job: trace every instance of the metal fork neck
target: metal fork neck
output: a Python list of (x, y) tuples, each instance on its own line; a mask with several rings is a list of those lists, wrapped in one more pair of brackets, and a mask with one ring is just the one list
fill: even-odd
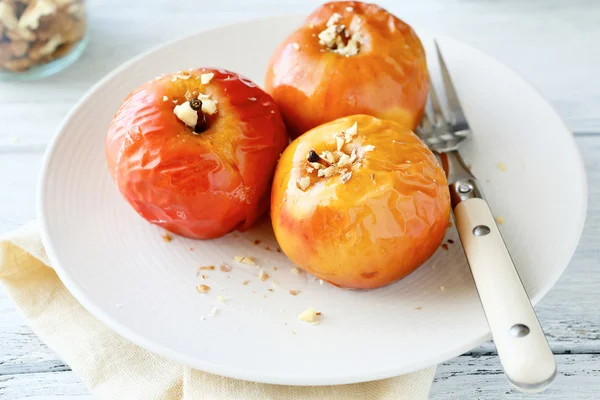
[(450, 151), (445, 154), (446, 170), (449, 171), (448, 178), (452, 207), (453, 209), (463, 201), (473, 198), (483, 198), (482, 191), (477, 180), (473, 175), (465, 164), (463, 159), (457, 151)]

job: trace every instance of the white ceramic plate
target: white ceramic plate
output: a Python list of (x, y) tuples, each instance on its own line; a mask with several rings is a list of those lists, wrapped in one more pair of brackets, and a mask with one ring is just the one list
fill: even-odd
[[(293, 265), (277, 249), (268, 221), (246, 233), (209, 241), (194, 241), (176, 237), (168, 244), (161, 239), (162, 230), (142, 220), (121, 198), (107, 171), (104, 155), (104, 137), (113, 113), (130, 90), (159, 74), (198, 66), (217, 66), (239, 72), (261, 84), (269, 58), (278, 43), (302, 20), (298, 16), (245, 22), (178, 40), (133, 60), (103, 79), (69, 114), (48, 151), (39, 188), (39, 211), (47, 253), (63, 282), (84, 307), (118, 333), (153, 352), (207, 372), (241, 379), (281, 384), (316, 385), (349, 383), (384, 378), (417, 370), (457, 356), (489, 339), (489, 331), (459, 243), (450, 246), (449, 252), (442, 249), (413, 274), (391, 286), (371, 291), (347, 291), (289, 272)], [(464, 147), (465, 156), (482, 183), (493, 210), (506, 221), (501, 228), (526, 288), (535, 304), (549, 291), (569, 262), (578, 241), (585, 217), (587, 195), (584, 169), (574, 141), (555, 111), (537, 92), (511, 70), (486, 55), (453, 39), (441, 37), (440, 42), (475, 135)], [(198, 266), (232, 264), (232, 272), (204, 271), (212, 290), (209, 295), (196, 293)], [(233, 255), (252, 255), (272, 278), (262, 283), (257, 277), (258, 268), (233, 262)], [(322, 324), (313, 326), (297, 320), (297, 315), (311, 305), (323, 312)], [(219, 294), (230, 299), (224, 304), (215, 300)], [(207, 317), (214, 306), (220, 309), (217, 316)], [(301, 290), (299, 296), (290, 296), (289, 289)], [(451, 229), (447, 236), (457, 241), (456, 233)], [(506, 171), (499, 170), (497, 163), (505, 163)], [(429, 47), (429, 35), (420, 35)]]

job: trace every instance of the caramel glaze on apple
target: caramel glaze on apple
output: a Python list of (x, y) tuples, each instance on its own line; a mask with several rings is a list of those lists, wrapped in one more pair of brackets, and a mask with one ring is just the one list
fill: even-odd
[[(420, 41), (410, 26), (377, 5), (353, 1), (347, 2), (326, 3), (308, 16), (302, 26), (288, 37), (276, 50), (270, 61), (265, 80), (265, 88), (273, 97), (281, 109), (291, 136), (295, 137), (314, 127), (340, 117), (356, 114), (365, 114), (396, 121), (412, 129), (417, 126), (422, 116), (426, 101), (429, 84), (424, 50)], [(340, 16), (337, 24), (345, 26), (344, 40), (358, 32), (360, 36), (358, 54), (346, 56), (338, 53), (320, 43), (319, 34), (327, 28), (327, 24), (336, 12)]]
[[(408, 129), (395, 122), (382, 120), (366, 115), (356, 115), (339, 119), (313, 129), (296, 139), (283, 153), (276, 170), (271, 199), (271, 216), (274, 229), (280, 247), (295, 264), (318, 277), (341, 287), (366, 289), (384, 286), (406, 276), (427, 260), (438, 248), (444, 237), (450, 215), (450, 201), (446, 178), (434, 155), (421, 140)], [(319, 154), (336, 149), (335, 133), (349, 129), (356, 122), (358, 131), (354, 139), (343, 148), (347, 154), (356, 149), (375, 146), (353, 165), (351, 178), (345, 182), (339, 173), (329, 177), (320, 177), (307, 166), (307, 155), (312, 150)], [(304, 190), (298, 186), (298, 181), (308, 176), (311, 183)]]
[[(194, 238), (212, 238), (220, 236), (236, 228), (245, 229), (252, 225), (268, 207), (269, 189), (278, 157), (289, 142), (280, 113), (272, 98), (249, 80), (229, 71), (206, 68), (186, 71), (157, 78), (141, 86), (130, 94), (116, 113), (108, 132), (106, 143), (106, 157), (110, 171), (122, 195), (142, 217), (179, 235)], [(174, 107), (201, 93), (217, 101), (217, 112), (212, 115), (206, 114), (206, 125), (202, 132), (195, 132), (174, 114)], [(215, 74), (208, 83), (201, 83), (201, 74)]]

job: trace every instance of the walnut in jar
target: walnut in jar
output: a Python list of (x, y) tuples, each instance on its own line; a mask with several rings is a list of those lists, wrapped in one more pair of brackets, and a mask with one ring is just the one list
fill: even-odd
[(45, 65), (69, 55), (85, 37), (87, 25), (84, 0), (0, 0), (0, 74), (10, 72), (24, 72), (36, 67)]

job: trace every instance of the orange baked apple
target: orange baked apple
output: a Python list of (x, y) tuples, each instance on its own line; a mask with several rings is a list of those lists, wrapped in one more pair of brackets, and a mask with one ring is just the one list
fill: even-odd
[(249, 80), (229, 71), (203, 68), (190, 70), (156, 78), (133, 91), (123, 102), (110, 125), (106, 140), (106, 158), (110, 172), (122, 195), (143, 218), (176, 234), (197, 239), (216, 238), (236, 228), (243, 230), (251, 226), (268, 208), (269, 192), (277, 160), (289, 141), (279, 110), (271, 97)]
[(422, 141), (406, 127), (396, 122), (378, 119), (368, 115), (355, 115), (336, 120), (313, 129), (293, 141), (282, 154), (276, 169), (271, 198), (271, 218), (277, 240), (282, 250), (296, 265), (320, 278), (340, 287), (363, 289), (377, 288), (393, 282), (411, 273), (434, 253), (443, 240), (450, 216), (450, 200), (445, 173), (432, 153)]
[(265, 90), (272, 95), (279, 106), (292, 137), (296, 137), (314, 127), (340, 117), (356, 114), (366, 114), (398, 122), (410, 129), (416, 128), (423, 114), (429, 86), (425, 54), (422, 44), (412, 28), (379, 6), (355, 1), (347, 2), (326, 3), (308, 16), (303, 25), (288, 37), (276, 50), (270, 61), (265, 80)]

